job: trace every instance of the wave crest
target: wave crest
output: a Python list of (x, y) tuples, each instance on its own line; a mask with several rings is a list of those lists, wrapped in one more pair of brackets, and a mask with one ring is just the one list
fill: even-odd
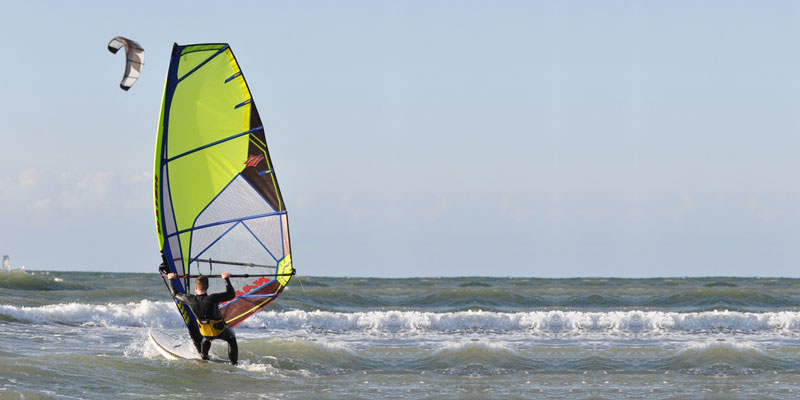
[[(286, 311), (262, 311), (239, 326), (252, 329), (319, 331), (337, 333), (357, 332), (380, 335), (410, 335), (432, 333), (465, 333), (520, 334), (539, 336), (576, 336), (585, 335), (640, 336), (671, 334), (742, 333), (766, 333), (798, 336), (800, 332), (800, 312), (785, 311), (781, 312), (751, 313), (732, 311), (715, 311), (682, 313), (653, 311), (582, 312), (578, 311), (539, 311), (508, 313), (485, 311), (435, 312), (400, 311), (339, 312), (290, 310)], [(0, 304), (0, 319), (25, 323), (176, 328), (184, 325), (172, 302), (143, 300), (138, 302), (107, 304), (66, 303), (35, 307), (23, 307)]]
[(355, 331), (390, 334), (412, 334), (430, 332), (519, 333), (538, 335), (560, 335), (607, 334), (623, 336), (650, 335), (677, 333), (756, 333), (763, 332), (789, 334), (796, 334), (800, 326), (800, 312), (747, 313), (731, 311), (714, 311), (690, 313), (629, 311), (601, 312), (589, 312), (541, 311), (510, 313), (482, 311), (469, 311), (440, 313), (409, 311), (390, 311), (345, 313), (322, 311), (306, 311), (294, 310), (281, 312), (271, 311), (258, 313), (243, 325), (248, 327), (274, 329), (298, 329), (340, 332)]

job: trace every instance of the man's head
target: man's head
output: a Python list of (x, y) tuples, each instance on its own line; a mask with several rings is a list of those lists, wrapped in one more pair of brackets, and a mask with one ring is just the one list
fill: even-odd
[(207, 291), (208, 287), (208, 277), (206, 276), (199, 276), (195, 281), (195, 287), (196, 293), (201, 294), (203, 294)]

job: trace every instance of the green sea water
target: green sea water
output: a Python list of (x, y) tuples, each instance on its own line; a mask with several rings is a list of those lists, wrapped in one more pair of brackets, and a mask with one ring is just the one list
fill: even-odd
[[(405, 399), (521, 399), (558, 398), (569, 399), (798, 398), (800, 393), (800, 280), (776, 278), (724, 278), (582, 279), (488, 278), (473, 277), (388, 279), (304, 277), (295, 279), (277, 302), (236, 328), (241, 361), (239, 366), (163, 359), (147, 340), (148, 329), (160, 329), (177, 336), (189, 336), (159, 275), (32, 271), (29, 275), (0, 274), (0, 398), (172, 398)], [(224, 343), (215, 344), (211, 351), (223, 359), (226, 354)]]

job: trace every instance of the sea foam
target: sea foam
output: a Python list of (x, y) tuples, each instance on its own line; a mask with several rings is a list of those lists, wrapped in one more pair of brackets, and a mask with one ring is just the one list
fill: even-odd
[[(787, 335), (800, 335), (800, 312), (791, 311), (756, 313), (728, 311), (689, 312), (631, 311), (591, 312), (567, 311), (538, 311), (509, 313), (482, 311), (441, 312), (395, 311), (345, 312), (288, 310), (290, 311), (261, 311), (239, 326), (244, 328), (274, 330), (336, 332), (342, 333), (355, 332), (379, 335), (410, 335), (430, 333), (466, 333), (517, 334), (552, 336), (567, 336), (591, 334), (603, 334), (617, 336), (636, 336), (678, 333), (765, 333)], [(121, 304), (100, 304), (66, 303), (34, 307), (0, 305), (0, 315), (17, 321), (30, 323), (135, 327), (179, 328), (184, 324), (172, 302), (144, 300)]]
[(689, 313), (632, 311), (590, 312), (543, 311), (508, 313), (472, 311), (437, 313), (409, 311), (392, 311), (343, 313), (320, 311), (311, 312), (294, 310), (282, 312), (269, 311), (259, 313), (248, 321), (245, 326), (275, 329), (299, 329), (333, 331), (359, 331), (392, 334), (435, 332), (524, 333), (537, 335), (577, 335), (591, 333), (601, 333), (617, 335), (633, 335), (666, 334), (671, 332), (692, 333), (720, 332), (747, 333), (767, 332), (789, 334), (800, 333), (800, 312), (747, 313), (727, 311), (716, 311)]

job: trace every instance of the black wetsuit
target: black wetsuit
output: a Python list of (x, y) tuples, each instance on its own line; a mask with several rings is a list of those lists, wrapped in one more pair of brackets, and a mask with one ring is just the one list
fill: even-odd
[[(226, 288), (226, 292), (219, 293), (195, 295), (189, 294), (177, 293), (172, 279), (167, 279), (168, 285), (172, 295), (175, 299), (180, 301), (189, 306), (197, 319), (204, 320), (224, 320), (219, 310), (218, 303), (230, 300), (235, 297), (235, 292), (228, 278), (225, 279)], [(208, 352), (214, 339), (220, 339), (225, 340), (228, 344), (228, 354), (231, 364), (236, 364), (238, 360), (238, 348), (235, 336), (233, 331), (226, 323), (223, 332), (217, 336), (213, 337), (209, 337), (203, 336), (201, 343), (201, 353), (203, 359), (208, 359)]]

